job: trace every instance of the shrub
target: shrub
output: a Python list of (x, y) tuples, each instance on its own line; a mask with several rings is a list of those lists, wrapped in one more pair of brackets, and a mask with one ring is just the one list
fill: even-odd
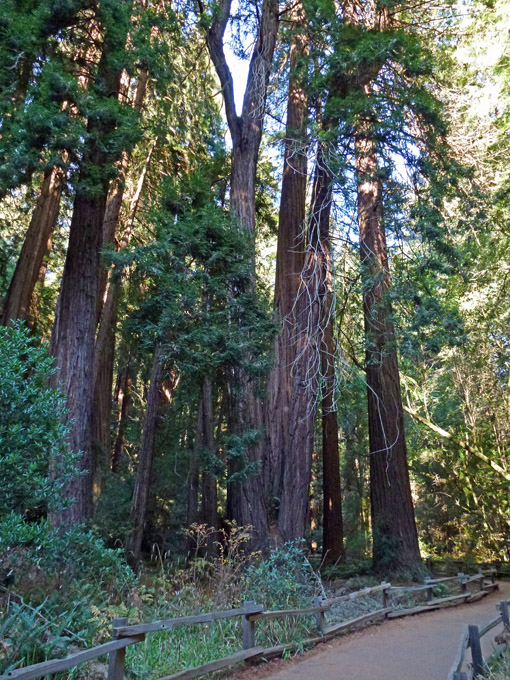
[[(0, 420), (0, 516), (13, 512), (28, 518), (39, 517), (45, 513), (48, 506), (58, 506), (60, 486), (66, 482), (73, 469), (73, 458), (66, 443), (67, 427), (64, 422), (65, 410), (64, 398), (58, 391), (48, 388), (48, 379), (53, 372), (52, 359), (48, 356), (46, 347), (35, 342), (23, 324), (0, 328)], [(61, 461), (62, 469), (58, 473), (59, 483), (50, 481), (48, 471), (51, 459)]]
[[(0, 599), (0, 673), (17, 664), (31, 664), (66, 651), (71, 644), (92, 642), (101, 639), (122, 600), (127, 600), (136, 579), (117, 550), (108, 549), (92, 531), (80, 526), (65, 531), (52, 529), (46, 519), (47, 510), (62, 507), (59, 497), (61, 488), (74, 474), (74, 458), (66, 442), (68, 431), (64, 396), (47, 386), (54, 369), (45, 347), (37, 344), (23, 324), (6, 328), (0, 328), (0, 463), (0, 589), (5, 593)], [(59, 466), (58, 473), (50, 476), (50, 464)]]

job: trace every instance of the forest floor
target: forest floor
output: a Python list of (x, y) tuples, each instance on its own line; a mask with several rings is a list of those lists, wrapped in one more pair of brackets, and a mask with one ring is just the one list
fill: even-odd
[[(484, 625), (497, 616), (496, 606), (502, 599), (510, 600), (510, 582), (500, 582), (498, 590), (476, 603), (454, 607), (423, 614), (388, 621), (376, 626), (372, 626), (318, 646), (306, 653), (288, 660), (277, 660), (230, 675), (230, 680), (446, 680), (458, 648), (461, 636), (467, 624)], [(484, 655), (490, 654), (493, 637), (490, 632), (483, 640)], [(495, 629), (494, 635), (501, 631)]]

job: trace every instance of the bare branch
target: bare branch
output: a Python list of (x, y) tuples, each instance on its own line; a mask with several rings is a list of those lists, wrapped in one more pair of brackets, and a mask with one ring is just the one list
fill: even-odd
[(230, 17), (232, 0), (220, 0), (218, 11), (215, 14), (211, 25), (207, 33), (207, 43), (211, 57), (217, 72), (221, 84), (225, 106), (226, 115), (229, 128), (234, 142), (240, 140), (241, 126), (241, 121), (236, 112), (235, 104), (233, 78), (229, 67), (226, 60), (224, 49), (224, 36), (227, 24)]

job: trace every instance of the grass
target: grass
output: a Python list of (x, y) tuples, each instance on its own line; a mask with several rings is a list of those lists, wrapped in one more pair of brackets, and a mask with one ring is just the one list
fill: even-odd
[[(264, 560), (242, 552), (246, 536), (235, 527), (230, 527), (228, 541), (223, 542), (218, 555), (210, 560), (201, 559), (197, 548), (195, 560), (181, 567), (161, 562), (159, 574), (152, 573), (147, 581), (144, 604), (129, 622), (152, 621), (240, 607), (243, 601), (252, 600), (263, 605), (266, 610), (307, 607), (321, 588), (320, 580), (299, 549), (291, 544), (273, 552)], [(242, 616), (209, 623), (178, 627), (171, 631), (147, 635), (144, 642), (126, 649), (126, 666), (132, 678), (157, 678), (234, 654), (242, 648)], [(265, 647), (288, 643), (299, 644), (302, 640), (317, 634), (314, 616), (307, 615), (256, 622), (255, 644)], [(206, 530), (197, 525), (194, 538), (198, 547), (206, 537)]]
[(496, 655), (490, 660), (488, 669), (487, 680), (510, 680), (510, 650), (507, 650), (504, 654)]
[[(323, 583), (314, 567), (299, 548), (291, 544), (276, 550), (262, 561), (260, 555), (246, 554), (243, 549), (248, 535), (245, 529), (232, 525), (218, 543), (218, 555), (206, 560), (201, 556), (203, 545), (209, 537), (207, 526), (197, 525), (191, 538), (193, 558), (187, 562), (167, 562), (161, 559), (148, 566), (137, 581), (122, 589), (122, 597), (92, 603), (84, 584), (72, 602), (54, 603), (45, 600), (40, 610), (24, 604), (20, 613), (17, 603), (10, 602), (0, 623), (4, 646), (0, 648), (0, 663), (5, 668), (18, 661), (25, 665), (68, 653), (75, 642), (69, 631), (83, 635), (79, 646), (92, 646), (111, 639), (111, 619), (124, 615), (134, 624), (241, 607), (244, 600), (253, 600), (268, 610), (310, 607), (313, 596), (336, 597), (380, 584), (376, 578), (368, 574), (354, 575), (341, 567), (333, 569), (329, 585)], [(144, 641), (126, 649), (127, 675), (134, 680), (158, 678), (229, 656), (242, 648), (242, 617), (235, 617), (209, 623), (178, 627), (170, 631), (148, 634)], [(305, 639), (318, 636), (314, 615), (304, 615), (261, 620), (256, 623), (255, 644), (264, 648), (291, 643), (297, 651), (302, 651)], [(377, 610), (384, 606), (382, 593), (335, 604), (327, 615), (328, 624), (344, 622)], [(407, 608), (426, 602), (426, 590), (415, 593), (391, 593), (390, 604), (396, 608)], [(74, 678), (104, 677), (106, 659), (76, 670), (67, 676)], [(434, 597), (447, 596), (460, 590), (454, 582), (434, 586)], [(476, 590), (478, 585), (470, 584), (470, 589)]]

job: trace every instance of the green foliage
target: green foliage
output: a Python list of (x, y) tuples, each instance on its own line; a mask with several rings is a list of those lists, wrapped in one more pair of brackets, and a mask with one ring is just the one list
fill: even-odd
[[(195, 558), (184, 569), (173, 563), (163, 564), (161, 574), (142, 593), (143, 608), (137, 615), (137, 619), (143, 620), (181, 616), (237, 607), (245, 600), (255, 600), (269, 609), (309, 606), (313, 595), (321, 592), (320, 582), (303, 553), (296, 545), (288, 544), (280, 549), (271, 551), (266, 561), (244, 552), (243, 545), (250, 535), (245, 528), (232, 525), (229, 530), (218, 535), (219, 556), (212, 559)], [(240, 621), (238, 617), (200, 626), (181, 627), (169, 632), (148, 636), (144, 645), (137, 645), (127, 649), (127, 663), (136, 677), (158, 677), (207, 662), (237, 652), (242, 634)], [(298, 643), (315, 632), (317, 626), (311, 616), (258, 622), (256, 644), (267, 646), (287, 642)], [(210, 532), (204, 525), (195, 525), (190, 532), (196, 540), (197, 552)]]
[(135, 577), (118, 550), (107, 549), (96, 535), (82, 527), (76, 527), (65, 532), (52, 530), (47, 521), (28, 522), (22, 517), (13, 513), (0, 519), (0, 574), (8, 585), (5, 594), (0, 597), (0, 628), (3, 643), (0, 652), (0, 673), (21, 664), (26, 665), (68, 654), (73, 645), (87, 646), (104, 641), (104, 636), (110, 634), (109, 621), (118, 614), (117, 603), (129, 601), (130, 592), (136, 584)]
[[(0, 576), (4, 582), (22, 593), (0, 599), (0, 627), (3, 643), (0, 653), (0, 673), (20, 663), (31, 664), (64, 653), (69, 645), (92, 640), (98, 631), (98, 623), (94, 608), (100, 605), (104, 609), (118, 597), (124, 597), (135, 582), (134, 576), (117, 551), (107, 549), (99, 538), (81, 526), (64, 532), (51, 529), (45, 517), (47, 510), (60, 507), (62, 502), (59, 496), (61, 485), (74, 474), (73, 459), (66, 442), (67, 428), (64, 424), (65, 408), (63, 396), (46, 385), (54, 369), (45, 346), (37, 343), (22, 324), (0, 328), (0, 368), (3, 378), (0, 388), (0, 468), (1, 472), (0, 537)], [(62, 470), (57, 482), (53, 481), (49, 473), (50, 460)]]
[(50, 658), (55, 658), (67, 654), (70, 646), (83, 643), (84, 630), (74, 632), (70, 629), (77, 624), (74, 610), (58, 615), (48, 610), (44, 603), (36, 607), (32, 607), (21, 598), (19, 602), (14, 598), (7, 603), (0, 619), (0, 635), (2, 642), (0, 652), (0, 672), (5, 674), (21, 665), (30, 665), (38, 663)]
[[(31, 517), (44, 513), (49, 506), (56, 507), (60, 503), (59, 490), (72, 473), (72, 458), (66, 443), (67, 427), (64, 423), (65, 409), (64, 398), (60, 393), (47, 387), (47, 382), (54, 369), (45, 346), (37, 344), (23, 324), (0, 328), (0, 368), (3, 378), (0, 385), (0, 453), (1, 485), (0, 516), (11, 512)], [(62, 470), (58, 482), (49, 480), (49, 460), (56, 462)]]
[(0, 546), (1, 564), (5, 574), (13, 570), (15, 582), (18, 578), (22, 583), (31, 574), (35, 590), (41, 595), (46, 595), (44, 585), (56, 580), (60, 585), (64, 584), (68, 590), (66, 597), (72, 598), (72, 592), (80, 592), (86, 583), (88, 594), (92, 601), (102, 598), (107, 591), (112, 598), (117, 593), (122, 593), (135, 583), (133, 574), (121, 558), (119, 550), (107, 549), (99, 538), (90, 531), (82, 527), (75, 527), (64, 532), (51, 529), (47, 521), (43, 520), (37, 523), (27, 523), (18, 515), (13, 513), (0, 519)]

